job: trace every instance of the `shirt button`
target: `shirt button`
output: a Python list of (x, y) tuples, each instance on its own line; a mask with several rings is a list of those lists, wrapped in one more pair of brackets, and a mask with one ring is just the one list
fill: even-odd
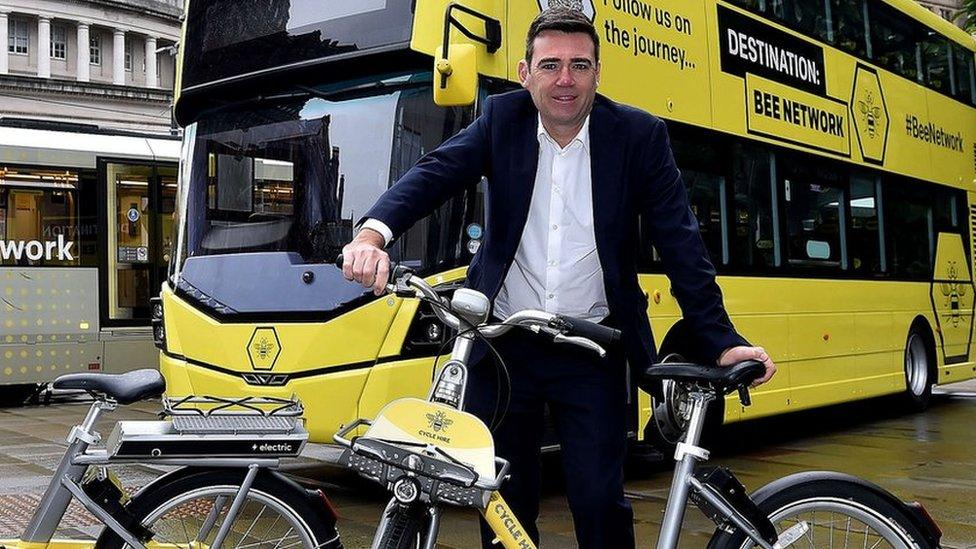
[(555, 297), (553, 293), (551, 293), (547, 295), (548, 299), (554, 299), (554, 297)]
[(558, 225), (557, 224), (553, 224), (552, 226), (552, 230), (554, 230), (554, 231), (558, 229)]
[(547, 263), (551, 266), (556, 266), (558, 262), (554, 260), (552, 260)]

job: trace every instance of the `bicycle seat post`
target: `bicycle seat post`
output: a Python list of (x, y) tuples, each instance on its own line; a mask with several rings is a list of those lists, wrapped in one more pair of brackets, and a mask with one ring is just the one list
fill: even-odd
[(688, 427), (683, 441), (678, 443), (675, 453), (675, 460), (677, 461), (658, 543), (658, 549), (672, 549), (677, 547), (690, 487), (689, 481), (698, 462), (707, 460), (709, 456), (708, 451), (698, 446), (702, 432), (708, 403), (716, 397), (712, 394), (696, 387), (689, 392), (687, 396), (690, 405)]

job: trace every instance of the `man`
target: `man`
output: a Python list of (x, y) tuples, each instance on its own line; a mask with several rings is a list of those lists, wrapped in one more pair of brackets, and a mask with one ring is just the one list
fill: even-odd
[[(686, 319), (694, 326), (704, 355), (724, 366), (752, 358), (766, 363), (765, 383), (776, 369), (762, 348), (749, 346), (730, 323), (672, 154), (664, 124), (654, 116), (595, 95), (600, 75), (598, 36), (589, 20), (578, 11), (554, 7), (541, 13), (529, 27), (525, 59), (517, 66), (524, 90), (490, 97), (477, 121), (423, 158), (375, 203), (354, 240), (344, 248), (344, 275), (381, 294), (390, 269), (384, 246), (455, 193), (488, 177), (486, 228), (483, 244), (468, 269), (467, 285), (486, 294), (493, 302), (493, 315), (499, 319), (522, 309), (540, 309), (612, 325), (623, 330), (623, 348), (611, 348), (605, 359), (518, 329), (495, 341), (511, 376), (511, 401), (494, 433), (497, 453), (512, 462), (511, 477), (501, 491), (532, 537), (538, 544), (539, 452), (544, 404), (550, 409), (562, 449), (568, 497), (580, 548), (633, 548), (632, 510), (622, 494), (627, 404), (626, 359), (637, 368), (653, 363), (656, 352), (646, 313), (647, 300), (638, 284), (635, 265), (638, 214), (651, 221), (651, 239), (661, 256)], [(469, 409), (489, 422), (499, 405), (490, 369), (477, 363), (471, 369)], [(492, 537), (482, 534), (487, 548)]]

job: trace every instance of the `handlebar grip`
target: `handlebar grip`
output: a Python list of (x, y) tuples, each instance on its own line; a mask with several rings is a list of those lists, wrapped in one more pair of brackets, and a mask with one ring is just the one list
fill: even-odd
[[(394, 263), (391, 266), (388, 283), (395, 283), (396, 281), (413, 272), (409, 267)], [(336, 267), (341, 270), (343, 268), (344, 260), (344, 255), (340, 252), (337, 257), (333, 262)]]
[(562, 317), (567, 329), (565, 333), (572, 336), (580, 336), (602, 344), (611, 344), (619, 341), (621, 334), (620, 330), (589, 321), (581, 319), (569, 317)]

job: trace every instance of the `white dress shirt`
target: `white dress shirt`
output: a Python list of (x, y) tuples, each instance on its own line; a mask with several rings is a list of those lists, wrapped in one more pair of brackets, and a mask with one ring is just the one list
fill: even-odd
[[(587, 117), (579, 133), (566, 147), (562, 147), (548, 134), (539, 118), (537, 134), (540, 146), (535, 182), (526, 223), (513, 261), (494, 304), (494, 316), (504, 318), (520, 310), (533, 309), (582, 318), (596, 322), (602, 320), (609, 314), (602, 269), (597, 252), (594, 227), (589, 132), (589, 117)], [(383, 223), (375, 219), (367, 219), (361, 226), (378, 231), (388, 244), (392, 238), (391, 230)]]

